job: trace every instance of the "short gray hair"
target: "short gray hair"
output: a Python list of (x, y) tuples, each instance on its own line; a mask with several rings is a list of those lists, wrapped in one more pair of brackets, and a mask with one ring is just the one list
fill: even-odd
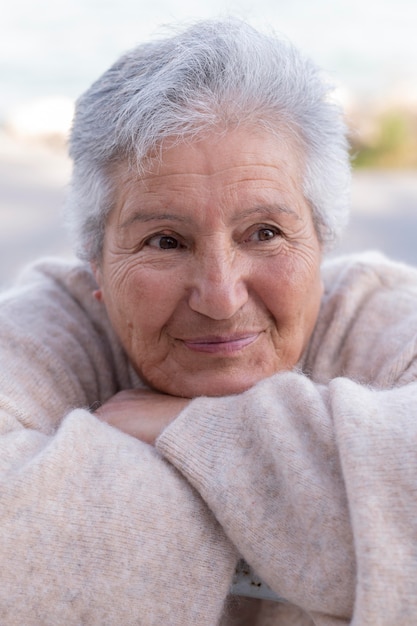
[(74, 163), (72, 180), (66, 206), (67, 223), (72, 231), (78, 255), (88, 261), (100, 260), (106, 219), (113, 206), (115, 180), (111, 173), (114, 165), (123, 160), (135, 163), (140, 170), (150, 153), (157, 153), (164, 139), (174, 137), (178, 142), (191, 140), (236, 125), (258, 126), (278, 135), (284, 129), (296, 134), (304, 151), (303, 193), (311, 208), (318, 236), (325, 250), (338, 239), (348, 217), (350, 191), (350, 167), (346, 130), (341, 109), (329, 98), (332, 88), (317, 67), (287, 41), (276, 36), (259, 32), (244, 22), (236, 19), (201, 21), (166, 38), (140, 45), (123, 56), (88, 89), (77, 102), (70, 142), (70, 154)]

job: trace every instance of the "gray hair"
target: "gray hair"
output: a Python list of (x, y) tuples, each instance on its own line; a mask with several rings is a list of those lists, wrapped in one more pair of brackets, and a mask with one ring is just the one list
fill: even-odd
[(287, 41), (272, 35), (260, 33), (244, 22), (234, 19), (202, 21), (167, 38), (140, 45), (123, 56), (88, 89), (77, 102), (70, 142), (70, 154), (74, 163), (72, 180), (66, 206), (67, 223), (72, 231), (78, 255), (85, 260), (99, 260), (102, 248), (106, 219), (113, 206), (115, 178), (111, 173), (116, 163), (125, 160), (142, 170), (150, 154), (157, 155), (164, 139), (174, 137), (177, 142), (185, 142), (238, 125), (258, 126), (278, 135), (284, 128), (296, 135), (303, 148), (304, 162), (303, 193), (311, 208), (318, 236), (325, 250), (338, 238), (347, 220), (349, 207), (350, 169), (346, 129), (341, 110), (329, 97), (332, 89), (318, 68)]

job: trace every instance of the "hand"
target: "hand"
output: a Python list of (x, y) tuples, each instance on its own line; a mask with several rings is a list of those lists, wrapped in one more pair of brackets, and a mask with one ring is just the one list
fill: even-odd
[(167, 395), (147, 390), (132, 390), (118, 392), (94, 412), (100, 419), (124, 432), (149, 444), (154, 444), (156, 439), (162, 432), (179, 414), (190, 403), (189, 399)]

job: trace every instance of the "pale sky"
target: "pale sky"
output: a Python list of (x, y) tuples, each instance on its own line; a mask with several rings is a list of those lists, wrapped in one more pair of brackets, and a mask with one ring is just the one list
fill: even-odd
[(363, 97), (404, 85), (411, 91), (417, 92), (417, 0), (145, 0), (36, 0), (14, 0), (3, 7), (0, 25), (0, 117), (21, 103), (34, 98), (59, 95), (75, 98), (123, 52), (137, 43), (159, 32), (159, 25), (186, 20), (232, 14), (248, 19), (253, 25), (282, 32), (328, 71), (348, 89), (357, 92)]
[[(347, 89), (365, 102), (368, 97), (388, 93), (399, 86), (417, 94), (417, 0), (17, 0), (3, 0), (0, 22), (0, 125), (25, 104), (35, 121), (36, 101), (59, 96), (70, 103), (80, 94), (127, 49), (157, 33), (161, 24), (231, 14), (248, 19), (253, 25), (282, 32), (325, 69)], [(63, 189), (69, 174), (69, 163), (56, 156), (36, 153), (29, 167), (14, 168), (9, 162), (7, 141), (3, 147), (7, 154), (0, 172), (0, 253), (0, 282), (10, 277), (13, 268), (43, 253), (62, 254), (65, 249), (65, 238), (58, 224), (57, 208), (61, 205)], [(354, 198), (355, 206), (365, 210), (351, 232), (348, 247), (379, 247), (403, 259), (415, 262), (415, 175), (411, 174), (408, 188), (402, 181), (390, 178), (385, 174), (369, 186), (359, 187), (359, 193)], [(379, 210), (388, 202), (386, 217), (371, 221), (365, 207), (374, 200)], [(21, 154), (29, 160), (28, 149), (25, 143)], [(399, 207), (403, 210), (403, 220), (398, 219)], [(48, 124), (51, 117), (48, 109)]]

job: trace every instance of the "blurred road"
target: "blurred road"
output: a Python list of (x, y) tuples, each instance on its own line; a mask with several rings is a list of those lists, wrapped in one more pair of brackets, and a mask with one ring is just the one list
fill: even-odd
[[(9, 284), (22, 266), (40, 256), (51, 255), (72, 256), (63, 226), (60, 213), (70, 172), (70, 163), (62, 152), (35, 145), (30, 146), (15, 144), (3, 138), (0, 142), (0, 287)], [(362, 171), (354, 175), (352, 194), (352, 218), (344, 239), (336, 252), (357, 251), (367, 249), (380, 249), (394, 258), (417, 265), (417, 171), (403, 172), (376, 172)]]
[(62, 223), (61, 211), (70, 174), (70, 163), (62, 150), (55, 150), (39, 145), (21, 144), (0, 136), (0, 287), (7, 285), (24, 265), (33, 260), (46, 255), (73, 256)]
[(352, 213), (350, 223), (338, 251), (358, 251), (368, 249), (378, 249), (395, 259), (417, 265), (417, 171), (362, 171), (354, 173), (352, 189)]

